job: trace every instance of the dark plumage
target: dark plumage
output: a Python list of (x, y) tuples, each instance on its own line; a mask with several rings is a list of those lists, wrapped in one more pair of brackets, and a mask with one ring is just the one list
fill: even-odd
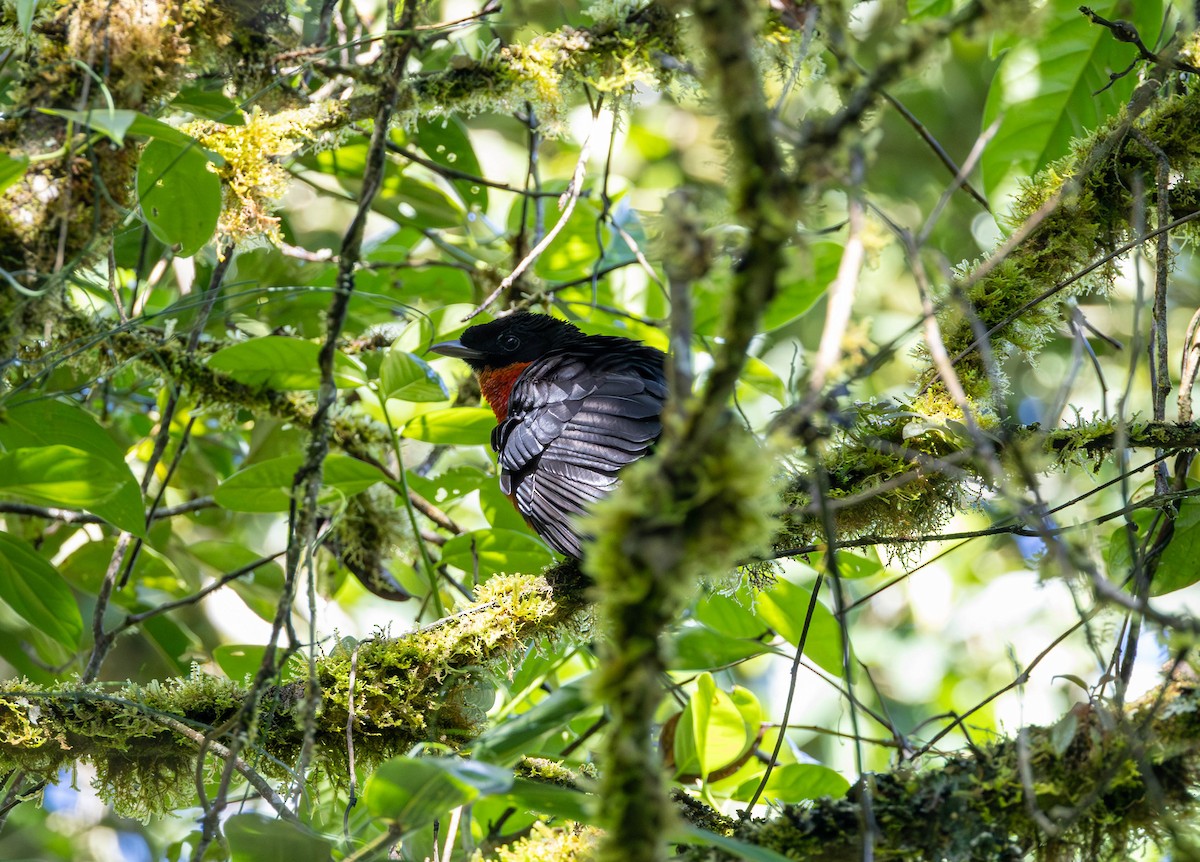
[(481, 390), (500, 422), (492, 434), (492, 446), (499, 456), (501, 488), (530, 526), (557, 551), (571, 557), (581, 557), (581, 537), (574, 524), (575, 517), (617, 487), (619, 470), (646, 454), (661, 432), (661, 415), (666, 392), (663, 352), (631, 339), (583, 334), (576, 326), (541, 314), (519, 313), (467, 329), (459, 340), (433, 345), (432, 351), (465, 359), (479, 378)]

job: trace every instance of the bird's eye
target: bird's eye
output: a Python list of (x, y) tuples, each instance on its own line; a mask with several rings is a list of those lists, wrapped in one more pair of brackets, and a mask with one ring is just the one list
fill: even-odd
[(507, 351), (515, 351), (520, 345), (520, 338), (510, 333), (499, 336), (498, 343), (500, 347)]

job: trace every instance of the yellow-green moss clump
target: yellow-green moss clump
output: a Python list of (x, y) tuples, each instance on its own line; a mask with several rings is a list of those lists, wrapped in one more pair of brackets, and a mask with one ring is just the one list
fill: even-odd
[[(499, 862), (591, 862), (600, 834), (596, 828), (576, 824), (553, 828), (536, 821), (531, 828), (531, 834), (517, 842), (498, 849), (494, 857)], [(472, 862), (481, 862), (484, 858), (482, 853), (477, 853)]]
[(329, 123), (332, 105), (316, 105), (306, 108), (267, 113), (256, 107), (248, 114), (243, 125), (232, 126), (205, 120), (185, 125), (183, 130), (197, 139), (201, 145), (221, 155), (226, 163), (216, 170), (221, 179), (225, 199), (218, 225), (218, 234), (227, 241), (235, 243), (262, 236), (277, 244), (280, 240), (279, 219), (273, 213), (290, 184), (291, 176), (286, 168), (287, 160), (302, 147), (313, 151), (322, 145), (313, 138), (316, 129)]
[(466, 116), (487, 112), (510, 113), (531, 102), (546, 134), (560, 134), (569, 91), (585, 84), (602, 94), (625, 94), (637, 83), (652, 81), (663, 84), (669, 75), (660, 58), (679, 55), (678, 26), (674, 15), (657, 3), (643, 4), (614, 3), (591, 11), (598, 19), (594, 26), (576, 29), (568, 26), (532, 39), (524, 45), (511, 45), (478, 59), (462, 57), (445, 70), (418, 77), (401, 89), (398, 105), (403, 116), (415, 117), (453, 113)]

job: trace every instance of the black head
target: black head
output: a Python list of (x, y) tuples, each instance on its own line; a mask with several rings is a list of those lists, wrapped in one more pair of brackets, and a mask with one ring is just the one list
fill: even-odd
[(527, 312), (518, 312), (488, 323), (473, 326), (465, 330), (458, 340), (439, 343), (428, 348), (432, 352), (463, 359), (475, 370), (504, 367), (514, 363), (532, 362), (551, 350), (571, 343), (583, 337), (583, 333), (574, 325), (547, 315)]

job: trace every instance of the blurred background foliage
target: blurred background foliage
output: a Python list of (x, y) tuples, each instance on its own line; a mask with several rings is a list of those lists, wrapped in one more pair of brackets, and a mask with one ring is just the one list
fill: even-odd
[[(259, 559), (272, 558), (217, 591), (123, 630), (103, 663), (101, 679), (151, 683), (201, 670), (243, 681), (258, 668), (283, 583), (290, 481), (308, 442), (307, 427), (254, 406), (199, 396), (147, 361), (110, 351), (103, 333), (140, 327), (169, 339), (190, 333), (216, 267), (231, 258), (196, 349), (207, 365), (249, 385), (312, 392), (342, 237), (361, 191), (370, 120), (301, 140), (276, 160), (278, 201), (254, 223), (197, 151), (160, 130), (124, 138), (90, 119), (80, 158), (116, 158), (104, 146), (137, 156), (141, 201), (60, 273), (71, 307), (95, 328), (82, 334), (50, 318), (6, 361), (0, 458), (44, 449), (46, 470), (6, 460), (0, 492), (5, 508), (0, 646), (4, 677), (69, 688), (90, 652), (96, 597), (113, 560), (130, 566), (101, 619), (110, 632), (126, 618), (181, 599)], [(693, 285), (694, 349), (703, 376), (742, 235), (729, 212), (726, 142), (690, 58), (705, 62), (685, 29), (679, 56), (658, 58), (665, 72), (614, 92), (571, 86), (554, 112), (529, 100), (506, 112), (479, 110), (413, 119), (392, 130), (382, 190), (373, 203), (338, 358), (339, 420), (357, 416), (395, 439), (407, 486), (454, 521), (451, 531), (404, 507), (405, 492), (341, 453), (326, 462), (325, 517), (344, 529), (319, 552), (314, 589), (298, 594), (290, 623), (321, 654), (343, 639), (400, 634), (465, 604), (473, 586), (500, 572), (535, 572), (555, 558), (501, 497), (487, 440), (492, 422), (461, 362), (423, 354), (429, 344), (461, 333), (463, 321), (559, 218), (558, 201), (587, 149), (582, 195), (562, 231), (495, 308), (530, 305), (571, 319), (590, 332), (628, 335), (665, 349), (669, 306), (657, 243), (666, 194), (691, 188), (719, 255), (713, 273)], [(786, 741), (762, 802), (795, 802), (845, 791), (861, 770), (886, 770), (932, 741), (926, 761), (1034, 723), (1054, 723), (1076, 704), (1111, 691), (1111, 657), (1126, 623), (1115, 609), (1078, 621), (1093, 601), (1087, 583), (1057, 564), (1038, 540), (999, 535), (839, 553), (849, 611), (839, 620), (822, 599), (795, 682), (788, 673), (820, 555), (781, 560), (777, 583), (760, 592), (729, 572), (714, 572), (670, 634), (675, 667), (661, 709), (665, 746), (683, 787), (730, 813), (756, 795), (791, 684), (796, 688)], [(837, 374), (848, 402), (912, 397), (922, 304), (907, 257), (889, 222), (917, 232), (953, 180), (922, 133), (962, 165), (986, 131), (983, 161), (968, 176), (991, 208), (961, 190), (949, 195), (923, 250), (936, 279), (989, 254), (1008, 233), (1011, 196), (1129, 98), (1137, 72), (1095, 93), (1135, 56), (1063, 1), (996, 13), (939, 41), (864, 117), (857, 141), (865, 156), (866, 256)], [(1110, 294), (1080, 298), (1078, 310), (1103, 337), (1087, 337), (1092, 362), (1066, 327), (1035, 357), (1003, 356), (1011, 414), (1044, 426), (1150, 411), (1145, 300), (1152, 265), (1136, 253), (1123, 257)], [(839, 109), (846, 69), (876, 67), (899, 33), (967, 4), (963, 3), (764, 4), (760, 61), (768, 103), (783, 130)], [(798, 396), (824, 326), (825, 293), (843, 256), (848, 182), (844, 165), (831, 163), (806, 206), (781, 284), (741, 377), (735, 406), (756, 433)], [(473, 752), (505, 767), (523, 754), (586, 769), (604, 713), (585, 696), (595, 661), (586, 636), (545, 638), (486, 674), (488, 729)], [(374, 0), (331, 3), (334, 48), (284, 63), (258, 92), (199, 74), (154, 104), (129, 106), (220, 150), (213, 123), (254, 124), (289, 105), (356, 95), (355, 70), (371, 69), (387, 9)], [(7, 815), (0, 859), (146, 860), (194, 858), (199, 807), (143, 822), (121, 818), (97, 799), (83, 765)], [(422, 15), (429, 34), (408, 60), (409, 76), (471, 66), (510, 46), (610, 19), (628, 3), (443, 0)], [(342, 824), (347, 788), (314, 779), (297, 827), (272, 820), (252, 797), (235, 805), (224, 849), (235, 859), (339, 859), (385, 831), (386, 775)], [(1119, 578), (1124, 522), (1095, 523), (1151, 481), (1147, 469), (1090, 495), (1129, 464), (1116, 458), (1049, 472), (1037, 481), (1046, 506), (1081, 498), (1058, 516), (1076, 543)], [(26, 48), (56, 12), (49, 3), (3, 0), (0, 104), (9, 125), (28, 121)], [(453, 859), (524, 829), (555, 804), (511, 790), (478, 795), (458, 826)], [(360, 517), (385, 536), (383, 566), (406, 603), (376, 597), (351, 573)], [(1168, 328), (1174, 344), (1200, 300), (1200, 267), (1182, 247), (1172, 276)], [(1097, 4), (1097, 12), (1134, 21), (1148, 42), (1194, 10), (1142, 2)], [(1008, 514), (1006, 500), (981, 489), (978, 503), (945, 526), (947, 534), (981, 530)], [(1129, 700), (1155, 685), (1169, 638), (1147, 628)], [(298, 46), (320, 31), (321, 5), (288, 0), (281, 11)], [(1162, 608), (1191, 613), (1199, 572), (1177, 573)], [(433, 828), (427, 821), (405, 841), (405, 859), (432, 856)], [(841, 630), (852, 647), (857, 727), (850, 720)], [(6, 185), (44, 154), (10, 152)], [(151, 503), (174, 514), (142, 526), (140, 514)], [(145, 539), (131, 562), (119, 531)], [(357, 515), (349, 500), (366, 491), (373, 508)]]

